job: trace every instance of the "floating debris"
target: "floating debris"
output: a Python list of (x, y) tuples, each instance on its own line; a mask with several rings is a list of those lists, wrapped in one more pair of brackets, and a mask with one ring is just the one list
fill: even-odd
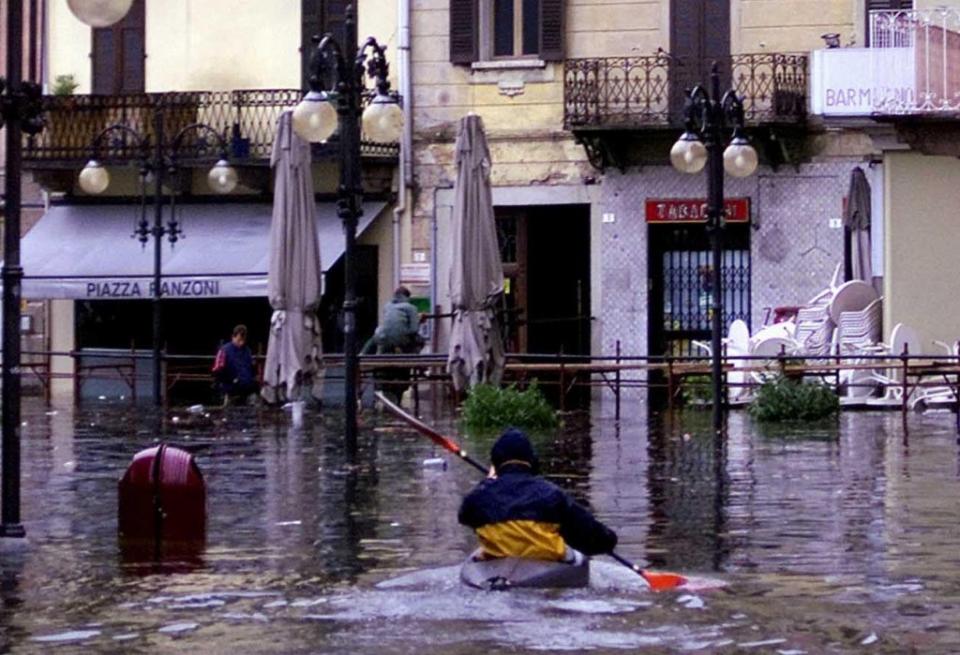
[(168, 625), (160, 628), (158, 632), (165, 634), (177, 634), (194, 630), (198, 628), (199, 624), (192, 622), (183, 622)]
[(101, 635), (101, 630), (75, 630), (66, 632), (49, 635), (34, 637), (31, 638), (32, 641), (47, 643), (82, 641)]

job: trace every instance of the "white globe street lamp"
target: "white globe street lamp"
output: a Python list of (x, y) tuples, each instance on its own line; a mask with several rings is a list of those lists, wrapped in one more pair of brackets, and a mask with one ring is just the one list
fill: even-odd
[(95, 28), (107, 27), (120, 21), (126, 16), (132, 6), (133, 0), (67, 0), (68, 7), (77, 18), (88, 26)]
[(81, 171), (78, 178), (80, 188), (87, 194), (96, 195), (102, 194), (108, 188), (110, 181), (110, 175), (108, 171), (101, 163), (94, 159), (90, 159)]
[(235, 189), (238, 183), (239, 179), (237, 171), (224, 159), (220, 159), (210, 170), (207, 177), (209, 187), (215, 192), (219, 194), (229, 194)]
[(376, 143), (396, 143), (401, 137), (404, 119), (404, 114), (396, 98), (386, 94), (378, 93), (363, 112), (362, 119), (362, 132), (367, 140)]
[(295, 108), (292, 115), (292, 126), (298, 136), (311, 143), (324, 143), (337, 131), (338, 121), (337, 112), (330, 95), (323, 91), (312, 91), (306, 94), (302, 101)]
[(708, 156), (706, 148), (698, 136), (690, 131), (685, 131), (671, 149), (670, 154), (671, 163), (676, 170), (683, 173), (694, 174), (702, 170), (707, 162)]
[(732, 176), (739, 178), (747, 177), (754, 173), (758, 165), (758, 156), (756, 151), (750, 144), (748, 139), (737, 128), (730, 143), (723, 153), (725, 171)]

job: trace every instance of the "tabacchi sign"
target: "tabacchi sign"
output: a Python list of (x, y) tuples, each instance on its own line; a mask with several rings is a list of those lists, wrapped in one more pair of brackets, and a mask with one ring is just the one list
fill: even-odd
[[(647, 199), (645, 207), (646, 223), (702, 223), (707, 221), (707, 201), (702, 199)], [(750, 203), (749, 198), (726, 198), (724, 204), (724, 221), (735, 223), (745, 223), (750, 221)]]

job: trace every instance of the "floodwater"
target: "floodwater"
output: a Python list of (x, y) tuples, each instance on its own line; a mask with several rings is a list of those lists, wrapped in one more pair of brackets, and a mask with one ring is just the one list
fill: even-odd
[[(669, 419), (641, 416), (616, 424), (611, 418), (570, 416), (563, 432), (538, 439), (545, 472), (584, 501), (621, 534), (619, 552), (645, 566), (692, 575), (696, 588), (652, 594), (633, 573), (609, 560), (595, 559), (591, 589), (484, 592), (461, 587), (456, 564), (472, 549), (472, 536), (455, 522), (459, 499), (476, 480), (476, 472), (449, 456), (446, 469), (423, 462), (445, 454), (385, 417), (365, 412), (359, 453), (352, 467), (345, 461), (337, 418), (308, 414), (305, 430), (293, 430), (285, 416), (245, 407), (203, 415), (168, 410), (162, 431), (151, 412), (120, 404), (50, 407), (28, 398), (23, 408), (23, 518), (29, 539), (0, 550), (0, 651), (20, 653), (514, 653), (518, 652), (781, 653), (960, 653), (960, 454), (951, 413), (909, 415), (909, 438), (897, 413), (850, 413), (818, 427), (761, 430), (744, 414), (731, 415), (726, 445), (718, 447), (707, 430), (709, 415), (695, 411)], [(193, 558), (158, 563), (129, 561), (117, 541), (117, 481), (136, 452), (161, 438), (194, 452), (208, 484), (207, 546)], [(481, 459), (490, 439), (462, 440)]]

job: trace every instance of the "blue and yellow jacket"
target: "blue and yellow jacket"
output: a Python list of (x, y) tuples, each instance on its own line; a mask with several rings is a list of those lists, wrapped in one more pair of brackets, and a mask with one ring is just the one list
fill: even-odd
[(510, 463), (498, 468), (497, 477), (484, 480), (465, 497), (458, 514), (459, 522), (474, 529), (479, 539), (481, 548), (486, 557), (519, 557), (548, 560), (561, 560), (565, 557), (567, 545), (587, 555), (606, 553), (613, 550), (617, 542), (617, 535), (592, 516), (589, 511), (576, 503), (570, 496), (553, 484), (534, 474), (528, 465)]

